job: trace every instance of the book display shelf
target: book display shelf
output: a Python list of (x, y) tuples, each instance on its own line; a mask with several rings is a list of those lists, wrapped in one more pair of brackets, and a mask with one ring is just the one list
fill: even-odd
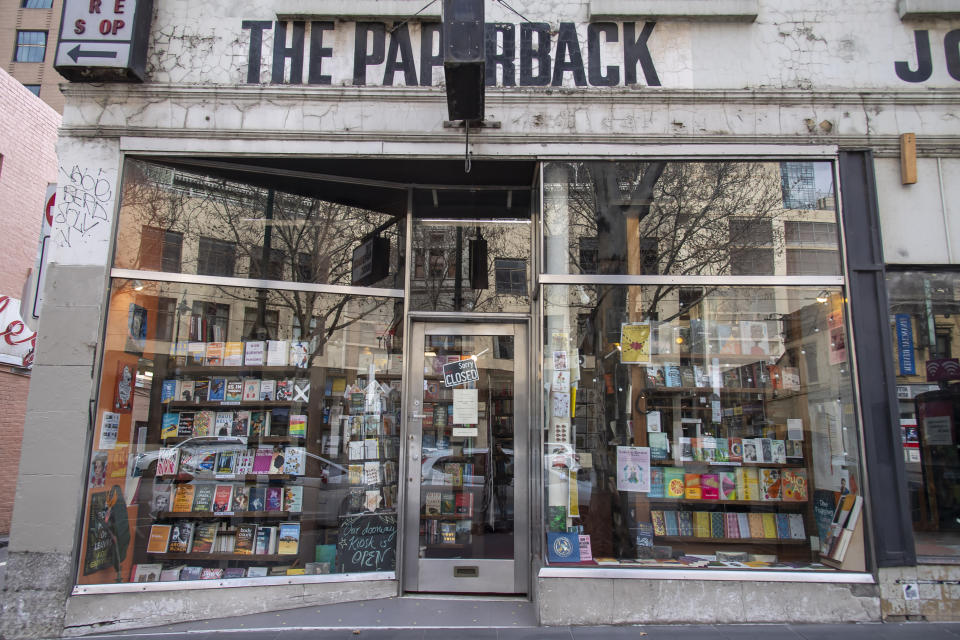
[[(838, 295), (791, 293), (783, 297), (798, 308), (792, 313), (739, 321), (737, 313), (710, 314), (723, 304), (703, 302), (683, 317), (665, 323), (637, 322), (620, 326), (620, 343), (606, 350), (607, 357), (580, 357), (576, 367), (558, 368), (576, 351), (563, 332), (550, 333), (553, 358), (545, 357), (545, 379), (579, 381), (571, 397), (571, 434), (566, 434), (565, 394), (550, 390), (547, 405), (553, 413), (547, 432), (547, 522), (551, 537), (578, 535), (581, 560), (607, 566), (696, 567), (830, 571), (834, 569), (863, 570), (862, 536), (856, 537), (861, 499), (857, 494), (857, 449), (846, 354), (834, 329), (843, 330)], [(573, 538), (556, 548), (572, 548)]]

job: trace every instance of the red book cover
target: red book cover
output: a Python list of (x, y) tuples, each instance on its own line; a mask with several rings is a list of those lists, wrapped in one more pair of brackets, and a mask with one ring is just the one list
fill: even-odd
[(231, 509), (233, 486), (229, 484), (220, 484), (216, 486), (212, 511), (215, 512), (229, 512)]
[(700, 480), (702, 498), (708, 500), (719, 500), (720, 484), (719, 475), (714, 473), (709, 473), (707, 474), (702, 474)]

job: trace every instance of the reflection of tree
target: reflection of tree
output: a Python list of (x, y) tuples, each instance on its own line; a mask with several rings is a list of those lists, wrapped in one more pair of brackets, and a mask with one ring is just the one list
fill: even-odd
[[(736, 271), (749, 270), (748, 259), (756, 256), (755, 249), (769, 257), (769, 268), (757, 267), (757, 275), (772, 275), (773, 257), (780, 240), (773, 231), (772, 222), (782, 210), (782, 195), (778, 174), (769, 164), (745, 162), (715, 162), (701, 163), (679, 162), (584, 162), (552, 165), (546, 173), (548, 181), (562, 177), (567, 183), (567, 205), (569, 209), (571, 262), (580, 265), (583, 257), (578, 251), (579, 240), (596, 238), (596, 272), (615, 273), (690, 275), (729, 275)], [(645, 287), (642, 316), (655, 318), (660, 303), (679, 287), (675, 285), (658, 284)], [(711, 291), (705, 287), (698, 298), (687, 302), (695, 304)]]
[[(318, 284), (351, 285), (353, 252), (376, 229), (398, 246), (398, 226), (386, 216), (326, 200), (276, 191), (132, 161), (124, 179), (123, 206), (138, 224), (182, 235), (183, 247), (180, 270), (187, 273), (235, 276)], [(257, 317), (248, 339), (276, 339), (265, 321), (265, 310), (283, 308), (292, 313), (294, 326), (300, 329), (300, 340), (311, 342), (311, 357), (322, 354), (325, 343), (337, 332), (362, 318), (363, 314), (347, 313), (348, 303), (361, 298), (353, 295), (260, 288), (216, 287), (220, 297), (248, 303), (257, 308)], [(139, 269), (157, 248), (140, 243), (137, 255), (127, 257)], [(229, 257), (220, 261), (208, 250), (212, 245)], [(369, 313), (388, 303), (382, 299), (363, 311)]]

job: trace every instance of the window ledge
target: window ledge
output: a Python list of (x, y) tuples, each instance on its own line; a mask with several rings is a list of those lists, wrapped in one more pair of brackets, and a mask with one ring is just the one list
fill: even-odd
[[(308, 0), (292, 0), (285, 3), (283, 12), (276, 15), (279, 20), (294, 20), (328, 18), (336, 18), (342, 20), (348, 20), (352, 18), (367, 18), (380, 21), (412, 18), (423, 3), (412, 3), (402, 0), (333, 0), (322, 3), (322, 9), (318, 8), (319, 3)], [(436, 2), (416, 15), (418, 20), (439, 20), (441, 16), (441, 2)]]
[[(615, 19), (627, 17), (646, 18), (662, 20), (716, 21), (735, 22), (754, 22), (758, 16), (759, 0), (647, 0), (640, 2), (629, 0), (590, 0), (589, 7), (591, 20)], [(950, 0), (942, 0), (946, 4)]]
[(901, 20), (911, 20), (929, 18), (955, 18), (960, 17), (960, 7), (955, 0), (898, 0), (898, 10)]

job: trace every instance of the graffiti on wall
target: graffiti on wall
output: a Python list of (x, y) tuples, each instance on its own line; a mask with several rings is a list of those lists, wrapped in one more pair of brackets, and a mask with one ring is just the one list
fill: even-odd
[(60, 168), (62, 197), (57, 198), (56, 211), (54, 222), (54, 239), (58, 247), (71, 247), (91, 239), (94, 233), (106, 233), (114, 194), (114, 183), (103, 170), (84, 168), (75, 165), (70, 169)]

